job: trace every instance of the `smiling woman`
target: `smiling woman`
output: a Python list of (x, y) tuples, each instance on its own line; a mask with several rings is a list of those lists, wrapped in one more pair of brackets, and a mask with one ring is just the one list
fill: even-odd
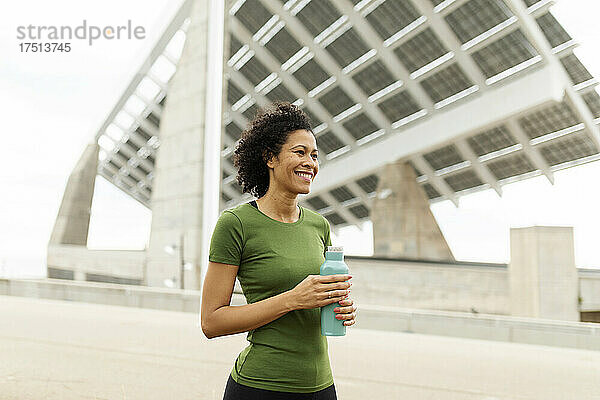
[[(201, 314), (203, 333), (210, 338), (248, 331), (249, 344), (235, 360), (223, 399), (308, 399), (329, 400), (337, 398), (328, 354), (327, 337), (320, 335), (320, 308), (335, 303), (339, 304), (337, 312), (347, 327), (354, 324), (356, 308), (348, 297), (350, 275), (319, 276), (319, 269), (324, 260), (325, 248), (331, 245), (329, 222), (320, 215), (298, 205), (298, 194), (307, 194), (319, 170), (317, 144), (307, 116), (297, 107), (288, 103), (276, 103), (255, 118), (243, 133), (234, 155), (234, 163), (238, 170), (238, 181), (243, 191), (254, 195), (258, 199), (223, 212), (217, 223), (211, 239), (208, 269), (203, 287)], [(236, 277), (240, 282), (248, 304), (243, 306), (229, 306)]]

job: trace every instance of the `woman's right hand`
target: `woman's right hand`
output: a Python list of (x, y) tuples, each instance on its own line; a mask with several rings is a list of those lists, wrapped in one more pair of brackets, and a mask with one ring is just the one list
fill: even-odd
[(333, 275), (309, 275), (301, 282), (289, 291), (290, 299), (293, 309), (303, 309), (318, 308), (341, 301), (347, 296), (349, 292), (348, 288), (353, 284), (347, 281), (353, 276), (344, 274), (335, 274)]

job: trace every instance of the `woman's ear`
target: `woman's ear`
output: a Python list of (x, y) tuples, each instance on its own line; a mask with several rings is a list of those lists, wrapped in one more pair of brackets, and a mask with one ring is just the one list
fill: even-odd
[(268, 168), (271, 169), (274, 167), (273, 162), (273, 156), (268, 150), (264, 150), (262, 154), (263, 159), (265, 162)]

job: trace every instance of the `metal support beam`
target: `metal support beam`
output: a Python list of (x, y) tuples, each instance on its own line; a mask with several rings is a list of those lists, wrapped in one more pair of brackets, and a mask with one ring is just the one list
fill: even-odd
[(361, 199), (362, 203), (370, 209), (371, 209), (373, 201), (373, 199), (368, 197), (368, 196), (359, 186), (355, 181), (349, 181), (344, 184), (347, 187)]
[[(267, 107), (271, 103), (269, 99), (262, 94), (256, 91), (254, 85), (240, 72), (231, 67), (227, 67), (227, 73), (232, 81), (244, 92), (251, 95), (256, 101), (259, 107)], [(235, 113), (236, 111), (232, 111)]]
[(234, 166), (229, 163), (228, 161), (224, 160), (223, 159), (221, 163), (222, 165), (222, 169), (229, 175), (236, 175), (237, 173), (237, 172)]
[[(135, 114), (124, 108), (123, 111), (125, 113), (135, 120), (136, 123), (153, 136), (159, 137), (159, 130), (151, 123), (145, 118), (143, 118), (139, 115)], [(128, 131), (130, 130), (129, 128)]]
[[(134, 152), (124, 145), (123, 139), (122, 137), (120, 141), (115, 141), (115, 146), (122, 150), (128, 154), (130, 154), (130, 158), (134, 158), (143, 166), (150, 171), (153, 171), (154, 167), (147, 159), (142, 157), (136, 152)], [(146, 149), (149, 155), (153, 155), (157, 152), (155, 149), (149, 146), (145, 145), (140, 145), (140, 137), (136, 134), (132, 132), (124, 134), (135, 144), (142, 148)]]
[(464, 138), (455, 142), (455, 144), (459, 152), (462, 157), (470, 162), (473, 169), (482, 182), (486, 183), (495, 190), (499, 197), (502, 197), (502, 189), (496, 178), (490, 171), (487, 166), (483, 165), (479, 160), (477, 156), (468, 144)]
[(522, 146), (525, 153), (532, 162), (535, 167), (541, 171), (552, 185), (554, 184), (554, 177), (553, 173), (545, 159), (541, 155), (538, 149), (530, 144), (530, 140), (517, 121), (513, 118), (508, 120), (506, 123), (507, 127), (511, 133)]
[(234, 190), (230, 185), (221, 183), (221, 191), (223, 192), (233, 200), (236, 201), (240, 198), (240, 196), (237, 191)]
[[(129, 173), (137, 177), (139, 181), (144, 181), (147, 185), (146, 178), (146, 174), (142, 172), (138, 169), (129, 165), (129, 160), (124, 166)], [(137, 154), (125, 146), (117, 146), (119, 150), (127, 154), (132, 159), (142, 164), (141, 160)]]
[(338, 213), (342, 217), (349, 223), (354, 225), (360, 228), (362, 223), (345, 207), (341, 206), (340, 202), (335, 199), (329, 192), (325, 192), (320, 194), (324, 201), (326, 201), (332, 207), (333, 211)]
[[(247, 118), (244, 115), (237, 111), (233, 111), (231, 108), (231, 105), (227, 104), (226, 111), (229, 116), (236, 124), (244, 129), (248, 126), (249, 122)], [(224, 138), (225, 142), (229, 145), (235, 146), (236, 143), (227, 135), (225, 133)]]
[(451, 187), (441, 178), (435, 175), (435, 172), (422, 156), (423, 155), (415, 155), (409, 158), (414, 166), (427, 176), (429, 185), (430, 184), (441, 194), (448, 200), (452, 201), (452, 202), (457, 208), (459, 205), (458, 198)]

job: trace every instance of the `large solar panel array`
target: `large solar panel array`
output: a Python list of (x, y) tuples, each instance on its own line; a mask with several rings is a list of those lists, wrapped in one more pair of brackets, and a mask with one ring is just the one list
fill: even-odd
[[(524, 76), (552, 57), (558, 60), (571, 80), (577, 96), (581, 96), (585, 109), (566, 101), (535, 109), (483, 130), (408, 158), (430, 201), (453, 200), (466, 193), (491, 188), (501, 193), (501, 185), (542, 174), (551, 179), (553, 171), (598, 159), (598, 141), (586, 126), (586, 121), (600, 124), (600, 97), (595, 89), (597, 83), (573, 52), (576, 43), (549, 12), (551, 1), (515, 0), (351, 0), (319, 1), (237, 0), (229, 11), (230, 48), (227, 54), (227, 101), (223, 152), (222, 209), (247, 200), (236, 181), (231, 155), (243, 129), (260, 108), (276, 100), (290, 101), (301, 106), (311, 117), (319, 146), (322, 169), (331, 161), (361, 150), (361, 146), (395, 134), (456, 104), (471, 101), (475, 96), (518, 76)], [(115, 109), (97, 136), (103, 149), (99, 173), (146, 205), (150, 206), (154, 157), (159, 146), (158, 127), (169, 78), (175, 70), (185, 33), (183, 10), (144, 72), (145, 77)], [(305, 205), (320, 212), (335, 226), (360, 223), (368, 218), (379, 180), (377, 170), (302, 199)], [(533, 17), (551, 49), (551, 55), (544, 54), (525, 24), (517, 16), (520, 7)]]

